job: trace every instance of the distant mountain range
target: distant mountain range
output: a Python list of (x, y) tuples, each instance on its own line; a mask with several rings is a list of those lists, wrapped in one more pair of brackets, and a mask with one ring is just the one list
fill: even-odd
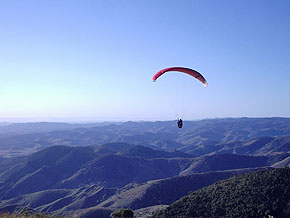
[[(215, 153), (251, 154), (262, 155), (274, 152), (284, 152), (289, 150), (289, 137), (284, 137), (290, 135), (290, 118), (226, 118), (224, 119), (212, 119), (197, 121), (185, 121), (183, 129), (178, 129), (175, 121), (153, 122), (129, 122), (113, 124), (109, 123), (95, 124), (76, 124), (54, 123), (29, 123), (4, 125), (0, 126), (0, 155), (7, 157), (12, 156), (27, 155), (51, 146), (57, 145), (78, 146), (93, 146), (116, 142), (122, 142), (137, 145), (143, 145), (169, 151), (170, 150), (177, 150), (197, 156)], [(279, 147), (275, 147), (275, 142), (279, 143)]]
[(98, 126), (93, 124), (53, 124), (41, 123), (27, 124), (29, 129), (25, 129), (26, 124), (16, 124), (15, 128), (8, 125), (0, 125), (0, 149), (2, 156), (0, 160), (0, 211), (6, 211), (13, 212), (19, 208), (28, 207), (47, 213), (71, 215), (82, 217), (99, 217), (106, 218), (115, 210), (122, 208), (132, 208), (140, 218), (153, 212), (157, 209), (165, 208), (170, 204), (191, 192), (210, 185), (233, 176), (264, 169), (290, 167), (290, 119), (284, 118), (245, 118), (233, 119), (229, 118), (186, 122), (183, 129), (178, 129), (175, 122), (130, 122), (114, 124), (103, 124)]

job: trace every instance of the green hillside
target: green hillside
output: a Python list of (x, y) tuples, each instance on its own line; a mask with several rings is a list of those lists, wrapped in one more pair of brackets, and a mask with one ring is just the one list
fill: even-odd
[(164, 218), (217, 217), (268, 217), (268, 214), (277, 218), (290, 217), (290, 185), (289, 181), (290, 175), (290, 168), (281, 168), (279, 169), (265, 170), (251, 173), (240, 176), (235, 176), (231, 178), (191, 193), (190, 195), (184, 197), (172, 204), (166, 209), (158, 212), (153, 215), (152, 218)]

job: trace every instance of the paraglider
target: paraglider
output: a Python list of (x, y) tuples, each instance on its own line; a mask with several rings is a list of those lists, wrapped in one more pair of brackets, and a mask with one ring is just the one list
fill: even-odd
[[(155, 74), (154, 74), (152, 78), (153, 82), (154, 82), (162, 75), (168, 72), (172, 71), (176, 71), (185, 73), (195, 78), (199, 81), (206, 87), (208, 84), (206, 80), (200, 73), (195, 70), (189, 68), (181, 67), (168, 67), (170, 68), (166, 68), (159, 71)], [(183, 124), (183, 123), (182, 119), (178, 119), (177, 126), (178, 124), (178, 128), (182, 128)]]
[(182, 128), (183, 124), (182, 118), (181, 120), (180, 118), (177, 122), (178, 128)]

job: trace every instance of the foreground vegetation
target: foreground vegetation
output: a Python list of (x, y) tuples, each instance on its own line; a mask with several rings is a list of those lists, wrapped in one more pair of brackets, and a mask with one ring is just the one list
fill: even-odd
[(174, 203), (164, 210), (158, 212), (153, 215), (152, 218), (169, 218), (212, 217), (268, 217), (272, 216), (276, 218), (290, 217), (290, 185), (289, 181), (290, 175), (290, 168), (282, 168), (280, 169), (276, 169), (260, 171), (240, 176), (235, 176), (227, 180), (222, 181), (202, 189), (196, 191)]
[(44, 214), (40, 213), (28, 208), (24, 208), (24, 209), (18, 212), (12, 213), (14, 214), (6, 213), (0, 213), (0, 218), (68, 218), (70, 217), (55, 216), (48, 214)]

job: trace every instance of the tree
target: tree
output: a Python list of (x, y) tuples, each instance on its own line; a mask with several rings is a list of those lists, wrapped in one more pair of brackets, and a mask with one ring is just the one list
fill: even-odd
[(133, 218), (134, 216), (134, 212), (130, 209), (122, 209), (115, 211), (113, 213), (112, 212), (110, 216), (113, 218)]

